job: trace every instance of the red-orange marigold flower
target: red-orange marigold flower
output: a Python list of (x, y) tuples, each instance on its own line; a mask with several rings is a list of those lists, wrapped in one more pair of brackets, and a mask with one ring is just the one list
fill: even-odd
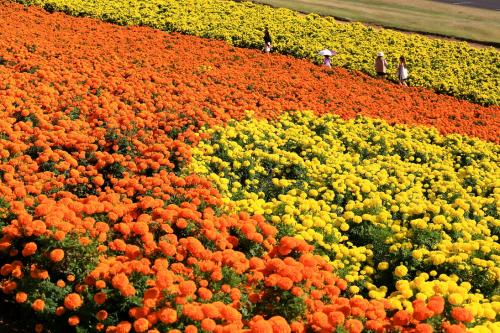
[(185, 327), (184, 332), (185, 333), (197, 333), (198, 331), (197, 327), (193, 325), (189, 325)]
[(136, 320), (133, 325), (135, 331), (139, 333), (145, 332), (148, 330), (149, 326), (149, 322), (147, 319), (143, 318), (140, 318)]
[(36, 243), (32, 242), (28, 242), (30, 243), (26, 243), (22, 251), (22, 255), (26, 257), (26, 256), (30, 256), (36, 253), (37, 249), (37, 247)]
[(159, 311), (158, 316), (159, 320), (166, 324), (171, 324), (176, 322), (177, 320), (177, 311), (171, 308), (166, 308)]
[(204, 318), (201, 322), (201, 328), (204, 330), (209, 332), (213, 332), (215, 329), (217, 325), (215, 321), (212, 319), (208, 318)]
[(349, 332), (350, 333), (358, 333), (362, 332), (363, 328), (363, 323), (360, 321), (356, 319), (349, 319), (345, 322), (344, 326)]
[(54, 262), (58, 262), (62, 260), (63, 260), (64, 256), (64, 251), (61, 249), (55, 249), (51, 251), (49, 257), (50, 255), (50, 260)]
[(460, 322), (471, 322), (474, 318), (472, 314), (469, 310), (462, 307), (455, 307), (454, 309), (453, 307), (451, 314), (453, 318), (454, 319)]
[(40, 299), (36, 299), (32, 304), (32, 307), (34, 311), (39, 312), (43, 311), (45, 307), (45, 303), (44, 301)]
[(436, 315), (441, 314), (444, 310), (445, 305), (445, 301), (443, 297), (441, 296), (433, 296), (428, 299), (427, 307)]
[(99, 292), (94, 295), (93, 299), (96, 304), (102, 304), (106, 301), (107, 295), (106, 297), (106, 293), (102, 292)]
[(392, 320), (395, 326), (405, 326), (409, 323), (411, 318), (407, 311), (403, 310), (399, 310), (393, 315)]
[(96, 317), (99, 321), (103, 321), (107, 319), (108, 315), (107, 311), (103, 310), (101, 310), (97, 312)]
[(15, 298), (16, 302), (18, 303), (22, 303), (26, 302), (28, 296), (27, 293), (23, 292), (17, 292)]
[(78, 308), (82, 305), (83, 301), (80, 295), (76, 293), (71, 293), (66, 296), (64, 300), (64, 306), (69, 310), (74, 310)]
[(420, 323), (415, 326), (415, 333), (431, 333), (433, 332), (433, 328), (431, 325), (423, 323)]
[(188, 296), (193, 295), (196, 291), (196, 285), (193, 281), (189, 280), (187, 281), (182, 281), (179, 285), (179, 290), (182, 295)]
[(68, 324), (71, 326), (77, 326), (80, 322), (80, 320), (78, 316), (74, 315), (68, 318)]
[(345, 317), (343, 313), (339, 311), (333, 311), (328, 314), (329, 321), (332, 326), (335, 327), (343, 323), (345, 319)]
[(273, 333), (273, 327), (271, 323), (263, 319), (253, 322), (250, 323), (250, 328), (252, 333)]
[(280, 316), (274, 316), (267, 320), (271, 323), (273, 330), (274, 333), (290, 333), (291, 329), (286, 319)]
[(330, 325), (328, 321), (328, 317), (325, 313), (317, 311), (317, 312), (314, 313), (312, 318), (313, 322), (313, 324), (318, 326), (322, 328), (323, 329), (329, 329), (330, 327)]

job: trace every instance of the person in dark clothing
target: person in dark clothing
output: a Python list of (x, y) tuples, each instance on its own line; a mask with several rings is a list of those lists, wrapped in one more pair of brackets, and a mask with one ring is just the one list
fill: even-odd
[(271, 50), (271, 46), (272, 40), (267, 26), (265, 27), (264, 36), (264, 44), (263, 51), (267, 53), (269, 53)]

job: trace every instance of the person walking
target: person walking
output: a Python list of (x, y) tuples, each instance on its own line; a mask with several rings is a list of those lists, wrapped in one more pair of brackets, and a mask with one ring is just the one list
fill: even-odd
[(323, 65), (327, 67), (331, 67), (331, 62), (330, 57), (329, 55), (325, 55), (324, 58)]
[(408, 78), (408, 71), (406, 65), (406, 61), (404, 56), (400, 56), (399, 61), (398, 69), (397, 70), (397, 74), (400, 86), (401, 85), (407, 86), (407, 82), (406, 81)]
[(317, 54), (324, 56), (323, 65), (327, 67), (331, 67), (331, 59), (330, 57), (337, 54), (337, 52), (333, 50), (326, 49), (319, 51), (319, 53)]
[(377, 57), (375, 61), (375, 68), (378, 77), (383, 78), (387, 75), (387, 70), (388, 64), (385, 58), (384, 57), (384, 53), (382, 52), (378, 52), (377, 55)]
[(271, 46), (272, 40), (267, 26), (266, 25), (264, 32), (264, 46), (263, 51), (266, 53), (270, 53), (271, 51)]

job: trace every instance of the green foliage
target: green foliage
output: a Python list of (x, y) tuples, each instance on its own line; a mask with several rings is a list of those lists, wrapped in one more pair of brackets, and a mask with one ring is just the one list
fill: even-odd
[(274, 316), (282, 316), (290, 322), (294, 320), (302, 319), (302, 317), (306, 310), (306, 305), (302, 297), (294, 296), (290, 291), (284, 291), (276, 287), (267, 289), (262, 299), (256, 306), (255, 313), (261, 315), (265, 318), (270, 318)]
[(413, 232), (412, 242), (417, 246), (423, 246), (429, 249), (434, 249), (437, 244), (439, 244), (442, 239), (441, 234), (439, 231), (424, 229), (418, 229)]

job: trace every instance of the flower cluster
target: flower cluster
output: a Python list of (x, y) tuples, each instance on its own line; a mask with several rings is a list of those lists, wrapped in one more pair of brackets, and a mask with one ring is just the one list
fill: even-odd
[(493, 48), (478, 49), (463, 43), (428, 38), (414, 34), (410, 35), (386, 29), (376, 29), (357, 23), (350, 24), (338, 23), (332, 18), (312, 14), (305, 16), (295, 11), (250, 3), (220, 0), (136, 0), (124, 2), (120, 0), (95, 1), (53, 0), (16, 0), (21, 3), (39, 5), (51, 11), (58, 10), (74, 15), (86, 15), (125, 25), (145, 25), (169, 31), (176, 31), (199, 36), (225, 40), (233, 45), (261, 49), (264, 25), (268, 25), (273, 35), (273, 49), (281, 53), (319, 61), (317, 51), (326, 48), (338, 50), (338, 55), (332, 58), (333, 65), (361, 71), (374, 76), (373, 60), (377, 51), (383, 50), (388, 56), (389, 63), (394, 69), (390, 74), (391, 79), (397, 80), (395, 70), (400, 55), (405, 55), (409, 64), (411, 73), (410, 79), (412, 85), (431, 88), (438, 92), (485, 104), (499, 104), (500, 95), (498, 90), (500, 73), (496, 64), (500, 62), (500, 53)]
[[(316, 108), (318, 115), (335, 111), (347, 119), (362, 114), (408, 124), (433, 124), (443, 133), (459, 132), (496, 142), (495, 125), (499, 107), (483, 107), (419, 89), (409, 89), (403, 101), (400, 89), (365, 76), (357, 77), (344, 70), (324, 70), (307, 62), (279, 55), (269, 57), (253, 50), (239, 50), (220, 42), (166, 33), (143, 27), (120, 27), (87, 18), (76, 18), (0, 1), (0, 179), (0, 286), (3, 298), (25, 313), (38, 331), (67, 332), (73, 327), (80, 332), (277, 332), (391, 330), (428, 332), (431, 328), (459, 333), (469, 327), (495, 330), (491, 312), (498, 312), (498, 304), (473, 289), (449, 273), (436, 280), (422, 276), (397, 285), (392, 298), (361, 296), (371, 285), (361, 286), (333, 265), (326, 252), (318, 253), (290, 227), (276, 224), (272, 217), (249, 210), (236, 212), (237, 204), (207, 176), (188, 172), (194, 146), (210, 137), (199, 130), (244, 118), (246, 109), (254, 109), (257, 117), (274, 118), (288, 110)], [(494, 144), (455, 136), (469, 150), (457, 156), (457, 163), (473, 166), (469, 175), (480, 182), (469, 185), (475, 190), (487, 191), (486, 177), (497, 168), (492, 164)], [(497, 220), (486, 220), (463, 231), (466, 242), (482, 241), (492, 250), (479, 257), (482, 247), (473, 254), (480, 261), (469, 265), (491, 272), (496, 250), (483, 233)], [(426, 299), (405, 297), (409, 289), (426, 293), (429, 287), (436, 292)], [(488, 217), (495, 208), (481, 201), (465, 203), (478, 204)], [(317, 91), (319, 81), (330, 83), (331, 91)], [(465, 234), (483, 228), (466, 240)], [(374, 97), (384, 90), (388, 93), (382, 98)], [(486, 296), (485, 286), (475, 286)], [(411, 274), (418, 274), (412, 267), (406, 267)], [(435, 131), (433, 140), (443, 140)], [(448, 213), (459, 211), (453, 204)], [(287, 173), (300, 172), (292, 167)], [(319, 251), (328, 251), (316, 243)]]
[(496, 300), (500, 278), (500, 250), (497, 231), (500, 221), (496, 206), (500, 199), (498, 176), (499, 149), (497, 145), (455, 135), (442, 137), (435, 130), (419, 127), (391, 126), (379, 120), (358, 119), (347, 121), (335, 116), (317, 117), (308, 112), (285, 115), (277, 121), (256, 120), (252, 117), (225, 127), (217, 127), (206, 130), (211, 139), (202, 142), (193, 149), (194, 162), (189, 165), (191, 172), (207, 175), (238, 210), (262, 215), (289, 234), (312, 243), (316, 248), (351, 285), (349, 292), (376, 299), (388, 298), (398, 308), (412, 308), (412, 298), (424, 300), (436, 295), (446, 295), (451, 303), (456, 305), (467, 304), (480, 319), (495, 320), (497, 303), (490, 303)]

